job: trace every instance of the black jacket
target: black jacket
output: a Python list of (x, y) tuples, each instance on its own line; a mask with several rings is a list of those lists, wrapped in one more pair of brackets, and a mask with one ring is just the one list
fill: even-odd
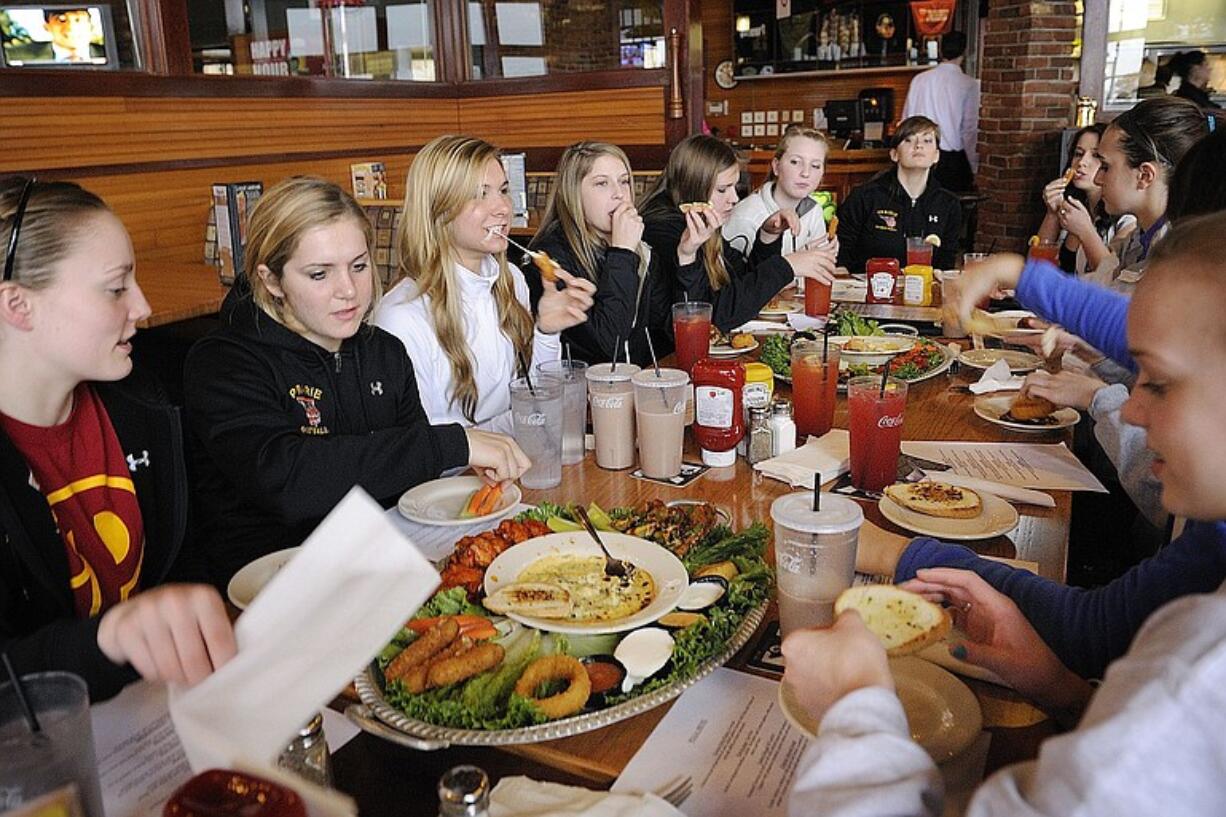
[(838, 210), (839, 263), (853, 273), (863, 273), (867, 259), (877, 257), (896, 258), (902, 267), (906, 262), (906, 237), (911, 236), (925, 237), (933, 233), (941, 238), (941, 246), (933, 250), (933, 265), (939, 269), (954, 269), (961, 229), (961, 209), (958, 199), (943, 187), (930, 175), (926, 188), (914, 203), (898, 180), (896, 169), (891, 168), (854, 189)]
[[(93, 701), (111, 697), (138, 675), (129, 667), (112, 664), (97, 647), (98, 618), (78, 619), (75, 614), (65, 547), (44, 495), (30, 485), (30, 468), (7, 435), (0, 431), (0, 568), (0, 649), (9, 654), (19, 672), (66, 670), (85, 678)], [(131, 377), (121, 383), (93, 385), (110, 419), (129, 464), (146, 535), (139, 587), (144, 590), (172, 579), (194, 578), (184, 567), (189, 548), (185, 546), (188, 528), (188, 480), (179, 412), (153, 386)]]
[(430, 426), (422, 408), (410, 360), (399, 340), (377, 327), (365, 326), (335, 353), (328, 352), (268, 317), (248, 295), (226, 299), (222, 312), (222, 327), (193, 345), (185, 365), (185, 400), (194, 453), (194, 503), (208, 547), (212, 580), (222, 587), (241, 566), (266, 553), (299, 545), (354, 485), (360, 485), (387, 508), (404, 490), (468, 462), (468, 441), (460, 425)]
[[(622, 248), (608, 248), (598, 260), (597, 290), (586, 322), (564, 330), (562, 340), (570, 346), (572, 358), (592, 364), (611, 361), (615, 353), (623, 360), (624, 350), (614, 351), (614, 344), (630, 340), (630, 362), (642, 366), (651, 363), (646, 334), (649, 330), (655, 350), (660, 357), (671, 351), (671, 303), (668, 289), (660, 275), (657, 256), (653, 251), (645, 277), (640, 279), (638, 272), (640, 259), (638, 254)], [(565, 270), (583, 278), (578, 259), (572, 252), (559, 226), (555, 225), (533, 239), (532, 248), (545, 252)], [(530, 259), (525, 259), (523, 270), (529, 289), (534, 313), (543, 291), (543, 284), (539, 271)]]
[(756, 241), (747, 259), (727, 241), (723, 240), (722, 256), (730, 275), (730, 282), (717, 291), (711, 287), (704, 264), (701, 248), (694, 262), (683, 266), (678, 265), (677, 249), (686, 227), (685, 218), (678, 209), (670, 206), (649, 207), (644, 214), (645, 229), (643, 237), (658, 258), (662, 276), (671, 288), (671, 302), (676, 303), (684, 299), (710, 302), (713, 307), (713, 323), (720, 331), (727, 332), (756, 317), (763, 307), (795, 278), (792, 267), (779, 253), (783, 241), (777, 240), (768, 244)]

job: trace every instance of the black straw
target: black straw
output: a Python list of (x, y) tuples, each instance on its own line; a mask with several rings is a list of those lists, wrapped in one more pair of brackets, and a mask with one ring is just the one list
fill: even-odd
[(4, 666), (12, 684), (20, 706), (26, 721), (32, 733), (37, 734), (41, 732), (41, 726), (29, 702), (26, 691), (9, 658), (7, 652), (1, 654)]
[(520, 365), (525, 380), (531, 394), (535, 397), (536, 395), (535, 389), (530, 378), (530, 372), (528, 364), (522, 352), (521, 351), (518, 355)]
[(890, 368), (893, 358), (888, 358), (883, 367), (882, 377), (879, 397), (884, 399), (884, 395)]
[(815, 472), (813, 501), (812, 510), (815, 512), (820, 512), (820, 497), (821, 475), (820, 471)]
[(991, 243), (987, 252), (989, 255), (993, 254), (995, 248), (997, 244), (998, 238), (993, 238)]
[(822, 358), (823, 364), (828, 363), (828, 349), (829, 339), (832, 328), (832, 323), (828, 320), (824, 328), (823, 337), (823, 347)]

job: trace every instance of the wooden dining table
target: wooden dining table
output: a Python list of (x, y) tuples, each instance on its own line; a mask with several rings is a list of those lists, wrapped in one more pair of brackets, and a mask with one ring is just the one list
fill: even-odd
[[(498, 748), (454, 747), (438, 753), (415, 752), (364, 734), (337, 754), (338, 786), (357, 797), (363, 815), (408, 813), (394, 807), (402, 798), (429, 796), (428, 778), (451, 763), (474, 762), (494, 774), (527, 774), (535, 778), (607, 788), (619, 775), (671, 706), (666, 705), (598, 730), (558, 740)], [(731, 467), (711, 469), (694, 482), (680, 489), (630, 477), (630, 472), (599, 469), (590, 451), (582, 463), (563, 468), (561, 485), (547, 490), (524, 490), (524, 502), (596, 503), (605, 508), (636, 505), (652, 500), (705, 500), (728, 510), (737, 529), (759, 520), (771, 526), (770, 507), (776, 498), (796, 489), (755, 472), (742, 458)], [(944, 373), (910, 387), (905, 410), (903, 440), (1055, 442), (1067, 439), (1067, 431), (1030, 434), (1009, 431), (975, 416), (966, 386), (980, 373), (974, 370), (958, 374)], [(1032, 561), (1042, 576), (1062, 581), (1065, 574), (1071, 504), (1069, 492), (1054, 492), (1055, 508), (1019, 505), (1020, 523), (1009, 534), (967, 543), (980, 554)], [(984, 726), (993, 734), (987, 770), (1035, 756), (1039, 742), (1054, 731), (1050, 721), (1011, 690), (966, 678), (984, 710)], [(727, 666), (752, 673), (745, 661), (777, 615), (773, 605), (762, 627)], [(875, 503), (861, 502), (867, 520), (887, 530), (910, 535), (883, 518)], [(846, 398), (839, 396), (834, 426), (846, 429)], [(686, 461), (699, 460), (691, 435), (687, 434)], [(791, 397), (788, 384), (776, 382), (776, 396)], [(393, 780), (392, 768), (400, 769), (400, 779)]]

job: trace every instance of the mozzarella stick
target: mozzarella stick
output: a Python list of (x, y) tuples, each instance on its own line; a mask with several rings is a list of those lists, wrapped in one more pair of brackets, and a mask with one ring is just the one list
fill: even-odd
[(436, 624), (416, 639), (397, 655), (384, 671), (385, 678), (389, 682), (403, 678), (414, 667), (423, 664), (450, 644), (459, 636), (459, 623), (453, 618), (446, 618)]

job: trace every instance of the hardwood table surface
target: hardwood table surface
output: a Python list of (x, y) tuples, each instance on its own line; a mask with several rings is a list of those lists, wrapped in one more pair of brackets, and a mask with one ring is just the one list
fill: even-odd
[[(758, 519), (770, 524), (770, 503), (793, 488), (758, 474), (741, 458), (735, 466), (712, 470), (682, 489), (630, 478), (628, 471), (607, 471), (597, 467), (590, 451), (582, 463), (563, 468), (561, 485), (551, 490), (524, 490), (524, 501), (530, 504), (545, 500), (561, 503), (594, 501), (604, 508), (638, 504), (651, 499), (703, 499), (729, 510), (738, 529)], [(583, 735), (535, 744), (488, 749), (454, 747), (428, 762), (485, 762), (502, 773), (526, 774), (538, 778), (605, 788), (613, 782), (669, 709), (667, 704), (635, 717)], [(1011, 432), (978, 418), (972, 411), (973, 398), (964, 387), (980, 374), (975, 370), (955, 375), (943, 374), (909, 388), (902, 437), (911, 440), (1050, 442), (1068, 441), (1067, 432), (1032, 434)], [(967, 544), (981, 554), (1035, 561), (1042, 576), (1064, 580), (1071, 504), (1069, 492), (1052, 492), (1057, 504), (1052, 510), (1021, 504), (1019, 526), (1006, 535)], [(965, 679), (982, 703), (985, 727), (994, 734), (987, 764), (988, 772), (1017, 760), (1035, 757), (1039, 741), (1053, 732), (1052, 723), (1015, 693), (991, 684)], [(407, 779), (376, 792), (367, 790), (380, 775), (369, 768), (388, 764), (391, 757), (409, 758), (416, 754), (364, 734), (340, 752), (338, 781), (343, 787), (350, 780), (365, 814), (379, 814), (400, 796), (388, 794), (402, 786), (404, 798), (415, 796)], [(867, 519), (888, 530), (910, 535), (884, 519), (874, 503), (861, 503)], [(747, 671), (745, 660), (764, 633), (765, 624), (728, 666)], [(846, 428), (846, 398), (839, 396), (834, 426)], [(687, 461), (698, 461), (691, 434), (687, 436)], [(777, 382), (776, 395), (790, 396), (788, 385)], [(765, 621), (777, 619), (773, 606)]]
[(217, 268), (206, 264), (188, 264), (157, 262), (141, 262), (137, 268), (137, 281), (150, 305), (152, 311), (149, 317), (138, 324), (140, 328), (150, 328), (192, 318), (217, 313), (229, 289), (220, 283)]

